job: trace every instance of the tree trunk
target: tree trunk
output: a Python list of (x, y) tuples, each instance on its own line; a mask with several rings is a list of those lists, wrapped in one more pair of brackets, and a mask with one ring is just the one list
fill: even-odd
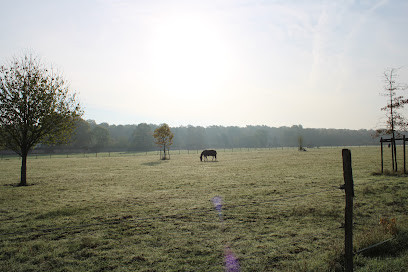
[(394, 146), (393, 137), (391, 140), (391, 147), (392, 163), (392, 168), (393, 172), (395, 172), (395, 168), (394, 155)]
[(21, 178), (20, 181), (19, 186), (26, 186), (27, 184), (26, 180), (27, 164), (27, 153), (23, 153), (22, 156), (21, 174)]
[(394, 150), (395, 164), (395, 171), (398, 172), (397, 157), (397, 155), (396, 142), (394, 137)]

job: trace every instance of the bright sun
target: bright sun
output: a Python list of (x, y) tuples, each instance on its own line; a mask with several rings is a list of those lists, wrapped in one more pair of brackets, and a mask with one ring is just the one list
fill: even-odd
[(157, 25), (153, 33), (151, 52), (151, 57), (152, 71), (154, 75), (154, 83), (158, 91), (176, 95), (181, 98), (186, 98), (193, 95), (198, 97), (204, 93), (208, 96), (216, 93), (228, 76), (231, 64), (228, 49), (225, 40), (213, 23), (198, 16), (180, 15), (176, 15), (167, 18)]

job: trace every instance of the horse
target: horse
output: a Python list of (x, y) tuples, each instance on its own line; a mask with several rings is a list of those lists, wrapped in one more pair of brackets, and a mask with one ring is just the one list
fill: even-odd
[(213, 161), (215, 157), (215, 161), (216, 159), (217, 152), (214, 150), (205, 150), (201, 153), (200, 160), (201, 161), (203, 161), (203, 157), (204, 155), (204, 159), (207, 160), (208, 160), (207, 156), (211, 156), (213, 157), (212, 159)]

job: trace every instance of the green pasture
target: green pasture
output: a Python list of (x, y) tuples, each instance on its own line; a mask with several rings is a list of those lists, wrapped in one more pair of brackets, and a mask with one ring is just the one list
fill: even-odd
[[(321, 148), (300, 152), (295, 149), (235, 150), (219, 151), (216, 162), (200, 162), (197, 152), (173, 152), (170, 160), (162, 161), (156, 153), (140, 154), (136, 156), (107, 153), (91, 156), (31, 156), (28, 161), (28, 187), (12, 186), (19, 182), (20, 160), (14, 156), (0, 159), (0, 271), (224, 271), (224, 252), (227, 246), (237, 255), (242, 271), (341, 271), (344, 234), (344, 191), (337, 188), (343, 183), (341, 148)], [(354, 243), (356, 251), (390, 238), (394, 239), (354, 257), (356, 271), (408, 271), (408, 218), (407, 214), (408, 178), (403, 175), (378, 175), (380, 164), (380, 147), (351, 147), (355, 194)], [(211, 200), (218, 195), (223, 201), (221, 221)], [(389, 168), (391, 155), (386, 154), (385, 169)]]

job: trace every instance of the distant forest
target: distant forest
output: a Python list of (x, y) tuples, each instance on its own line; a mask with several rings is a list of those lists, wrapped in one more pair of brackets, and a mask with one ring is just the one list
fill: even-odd
[[(371, 136), (375, 134), (375, 130), (322, 129), (314, 128), (303, 128), (301, 124), (288, 127), (248, 126), (244, 127), (228, 126), (212, 126), (206, 127), (190, 126), (171, 127), (171, 130), (174, 134), (173, 144), (169, 149), (176, 150), (199, 150), (203, 149), (260, 148), (293, 147), (298, 147), (300, 141), (305, 148), (328, 146), (344, 146), (375, 145), (379, 143), (379, 139)], [(153, 132), (159, 125), (142, 123), (137, 125), (110, 125), (106, 123), (97, 124), (94, 120), (80, 120), (69, 144), (57, 146), (38, 145), (33, 152), (101, 152), (128, 151), (141, 152), (158, 150), (154, 143)]]

